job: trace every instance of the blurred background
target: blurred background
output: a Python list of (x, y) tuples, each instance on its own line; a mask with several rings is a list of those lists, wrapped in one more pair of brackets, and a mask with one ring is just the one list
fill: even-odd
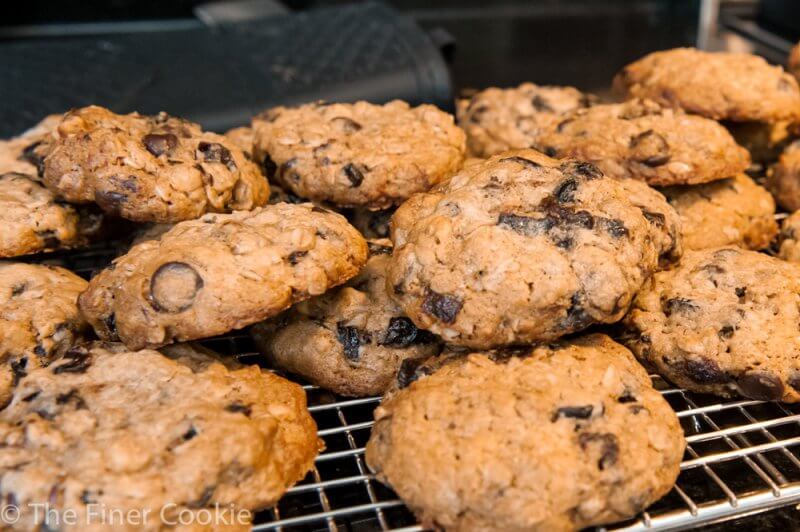
[(0, 125), (0, 136), (16, 133), (45, 114), (95, 102), (121, 112), (136, 110), (151, 113), (162, 109), (200, 121), (208, 128), (220, 130), (246, 122), (248, 117), (269, 105), (319, 99), (366, 99), (382, 101), (398, 97), (414, 102), (428, 101), (449, 109), (454, 94), (492, 85), (507, 86), (530, 80), (542, 84), (566, 84), (603, 95), (614, 73), (622, 66), (650, 51), (678, 46), (756, 51), (774, 62), (783, 62), (791, 44), (800, 37), (800, 3), (796, 0), (569, 0), (438, 1), (404, 0), (364, 3), (329, 0), (236, 0), (212, 2), (192, 0), (28, 0), (24, 2), (3, 2), (0, 30), (0, 59), (5, 75), (0, 87), (5, 120)]

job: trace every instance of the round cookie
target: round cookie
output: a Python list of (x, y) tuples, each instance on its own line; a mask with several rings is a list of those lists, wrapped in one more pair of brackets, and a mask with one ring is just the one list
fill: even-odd
[(306, 409), (306, 397), (301, 387), (257, 367), (222, 361), (187, 347), (172, 351), (168, 357), (152, 350), (129, 352), (117, 344), (98, 344), (72, 349), (49, 367), (33, 370), (21, 379), (10, 405), (0, 412), (0, 496), (21, 508), (20, 518), (10, 529), (35, 530), (33, 504), (48, 504), (51, 511), (73, 511), (80, 526), (58, 528), (64, 530), (121, 530), (102, 518), (138, 510), (145, 517), (136, 530), (174, 530), (179, 514), (191, 523), (178, 529), (190, 531), (211, 530), (198, 512), (214, 512), (215, 505), (228, 510), (227, 521), (220, 521), (217, 530), (232, 522), (234, 529), (246, 531), (251, 511), (273, 505), (285, 491), (311, 469), (319, 447), (315, 423)]
[(778, 205), (789, 212), (800, 210), (800, 140), (788, 145), (775, 165), (770, 170), (765, 185), (772, 193)]
[(687, 251), (677, 268), (655, 274), (638, 295), (625, 321), (629, 334), (628, 344), (640, 359), (670, 381), (691, 391), (716, 394), (727, 397), (737, 395), (760, 400), (800, 401), (800, 271), (800, 267), (765, 254), (733, 247)]
[(440, 335), (446, 343), (482, 348), (554, 339), (595, 324), (619, 321), (644, 280), (664, 261), (680, 256), (680, 220), (663, 196), (640, 181), (610, 179), (589, 163), (553, 160), (533, 150), (521, 150), (497, 155), (480, 164), (470, 166), (430, 193), (415, 195), (398, 209), (392, 220), (393, 257), (386, 274), (390, 293), (416, 325)]
[(778, 240), (779, 242), (778, 257), (789, 262), (800, 262), (800, 210), (785, 218), (782, 222)]
[(593, 335), (547, 346), (526, 347), (507, 352), (470, 353), (451, 357), (429, 376), (422, 375), (408, 387), (387, 396), (375, 412), (375, 425), (365, 451), (367, 463), (380, 480), (390, 485), (427, 527), (450, 530), (529, 531), (574, 530), (632, 517), (667, 493), (677, 479), (685, 442), (677, 417), (628, 350), (603, 335)]
[(770, 193), (743, 173), (731, 178), (701, 185), (668, 187), (660, 190), (681, 217), (682, 235), (684, 249), (701, 249), (731, 245), (735, 245), (748, 249), (759, 250), (768, 247), (778, 232), (778, 227), (774, 217), (775, 211), (775, 203)]
[(47, 189), (35, 178), (29, 175), (14, 173), (0, 174), (0, 239), (0, 257), (6, 258), (79, 245), (85, 243), (85, 239), (80, 230), (80, 216), (73, 207), (57, 201), (53, 193)]
[(751, 54), (726, 52), (710, 52), (689, 48), (679, 48), (652, 53), (626, 66), (614, 79), (614, 88), (628, 98), (635, 97), (650, 98), (666, 106), (673, 106), (717, 120), (750, 121), (761, 121), (800, 120), (800, 92), (797, 81), (780, 66), (771, 66), (762, 58)]
[(48, 153), (43, 162), (45, 185), (67, 201), (78, 203), (96, 202), (104, 211), (133, 221), (167, 223), (196, 218), (207, 212), (224, 212), (234, 210), (248, 210), (267, 203), (269, 194), (268, 184), (256, 166), (232, 143), (223, 136), (202, 131), (198, 125), (163, 113), (153, 117), (136, 114), (118, 115), (102, 107), (91, 106), (68, 112), (49, 141)]
[(362, 236), (339, 215), (308, 204), (296, 205), (282, 203), (251, 211), (242, 211), (231, 214), (208, 214), (199, 219), (177, 224), (158, 238), (139, 243), (93, 278), (79, 301), (80, 310), (102, 340), (118, 340), (135, 349), (212, 336), (266, 319), (284, 310), (294, 303), (322, 293), (356, 275), (367, 259), (367, 246)]
[(386, 293), (385, 271), (390, 259), (391, 247), (389, 240), (370, 241), (370, 258), (359, 274), (344, 285), (315, 298), (299, 303), (278, 318), (252, 326), (251, 333), (256, 344), (273, 366), (300, 375), (312, 383), (344, 396), (359, 396), (382, 395), (404, 362), (426, 358), (439, 352), (441, 345), (437, 337), (427, 331), (418, 330)]
[(0, 173), (20, 173), (35, 176), (39, 171), (44, 153), (42, 141), (51, 134), (61, 119), (62, 115), (54, 114), (46, 117), (40, 122), (17, 137), (5, 140), (0, 140)]
[(634, 99), (623, 103), (598, 105), (563, 115), (558, 122), (538, 135), (532, 146), (549, 155), (560, 158), (571, 157), (596, 164), (605, 174), (614, 177), (639, 179), (653, 185), (698, 184), (725, 178), (744, 171), (751, 164), (748, 152), (737, 144), (725, 128), (712, 120), (687, 114), (677, 109), (665, 108), (649, 100)]
[(452, 116), (430, 105), (411, 107), (403, 101), (393, 101), (384, 105), (375, 105), (363, 101), (352, 104), (335, 104), (315, 103), (292, 108), (276, 107), (265, 112), (253, 119), (255, 159), (262, 162), (266, 175), (287, 190), (315, 202), (329, 202), (339, 206), (384, 209), (401, 203), (413, 193), (423, 191), (449, 177), (460, 168), (465, 152), (465, 134), (454, 125)]
[(476, 157), (488, 157), (507, 150), (529, 148), (539, 133), (551, 124), (559, 120), (559, 116), (567, 112), (590, 106), (597, 99), (572, 87), (548, 86), (541, 86), (530, 83), (524, 83), (516, 87), (503, 89), (492, 87), (479, 92), (468, 99), (462, 99), (457, 102), (458, 125), (467, 133), (467, 146), (469, 154)]
[(69, 271), (60, 267), (1, 261), (0, 266), (0, 361), (0, 408), (9, 402), (11, 390), (19, 379), (32, 369), (45, 365), (65, 352), (81, 339), (84, 331), (88, 328), (77, 307), (77, 298), (87, 285), (86, 281)]

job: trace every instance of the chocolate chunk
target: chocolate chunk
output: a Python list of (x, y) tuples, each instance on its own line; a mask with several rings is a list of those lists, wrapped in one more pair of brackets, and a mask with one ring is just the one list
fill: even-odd
[(463, 301), (458, 297), (450, 295), (438, 293), (428, 288), (421, 308), (423, 312), (436, 318), (449, 325), (454, 322), (463, 305)]
[(655, 167), (665, 164), (670, 160), (670, 148), (665, 138), (652, 130), (647, 130), (631, 138), (629, 145), (632, 152), (631, 158), (648, 166)]
[(241, 413), (248, 417), (251, 415), (252, 411), (251, 407), (240, 402), (237, 401), (225, 406), (225, 410), (232, 413)]
[(350, 182), (352, 187), (355, 188), (360, 186), (364, 180), (364, 176), (361, 170), (357, 166), (352, 163), (350, 163), (341, 168)]
[(11, 295), (12, 297), (16, 297), (20, 295), (26, 291), (27, 287), (27, 282), (23, 282), (16, 284), (12, 287)]
[(582, 305), (583, 296), (578, 292), (575, 292), (571, 298), (571, 304), (567, 311), (564, 319), (558, 324), (563, 331), (574, 332), (584, 329), (596, 321), (585, 311)]
[(214, 163), (221, 163), (227, 166), (232, 172), (237, 168), (231, 153), (224, 145), (217, 143), (202, 142), (198, 143), (198, 150), (203, 156), (205, 162)]
[(204, 285), (203, 279), (193, 267), (183, 262), (168, 262), (161, 265), (151, 277), (149, 299), (152, 307), (159, 312), (176, 313), (183, 312), (192, 306), (197, 295), (202, 289)]
[(590, 446), (599, 445), (601, 454), (598, 463), (598, 469), (603, 470), (610, 466), (614, 465), (617, 461), (619, 453), (619, 447), (616, 436), (610, 433), (581, 433), (578, 439), (581, 449), (585, 450)]
[(522, 157), (516, 156), (511, 156), (513, 157), (508, 157), (500, 159), (499, 162), (514, 162), (528, 168), (539, 168), (542, 166), (537, 163), (531, 160)]
[(402, 362), (396, 378), (397, 384), (399, 389), (404, 389), (420, 378), (431, 374), (432, 370), (423, 364), (424, 361), (420, 359), (405, 359)]
[(270, 179), (274, 178), (278, 167), (269, 154), (265, 154), (262, 163), (262, 169), (265, 176)]
[(54, 365), (52, 370), (54, 374), (71, 373), (85, 373), (87, 369), (91, 366), (91, 358), (89, 354), (85, 349), (79, 348), (73, 348), (66, 352), (63, 358), (59, 361), (58, 365)]
[(170, 152), (178, 145), (178, 138), (173, 134), (167, 133), (165, 134), (148, 134), (143, 137), (142, 142), (149, 153), (157, 157)]
[(574, 194), (578, 188), (578, 184), (576, 180), (572, 178), (567, 178), (560, 183), (556, 188), (553, 193), (556, 199), (560, 203), (569, 203), (574, 201)]
[(642, 213), (648, 222), (659, 227), (664, 227), (666, 222), (665, 215), (660, 213), (651, 212), (649, 211), (643, 210)]
[(337, 324), (337, 339), (342, 344), (345, 357), (352, 362), (357, 362), (360, 357), (360, 345), (371, 343), (371, 334), (352, 326), (345, 326), (343, 321)]
[(371, 241), (367, 243), (370, 256), (377, 255), (386, 254), (391, 255), (393, 248), (390, 246), (381, 245)]
[(699, 308), (692, 300), (678, 297), (679, 298), (671, 298), (666, 300), (662, 305), (664, 314), (669, 317), (674, 313), (683, 313), (695, 311)]
[(554, 411), (551, 417), (551, 422), (557, 421), (560, 417), (578, 419), (587, 419), (591, 417), (593, 410), (593, 405), (584, 405), (582, 406), (568, 406), (559, 408)]
[(739, 377), (736, 382), (740, 392), (743, 396), (756, 400), (775, 401), (782, 399), (784, 390), (784, 386), (780, 378), (776, 375), (768, 371), (762, 370), (751, 370)]
[(296, 265), (299, 261), (301, 259), (307, 255), (309, 253), (306, 251), (297, 251), (289, 254), (288, 259), (289, 263), (292, 265)]
[(718, 331), (718, 336), (722, 339), (729, 339), (733, 336), (735, 331), (735, 326), (727, 325), (723, 327)]
[(340, 129), (343, 132), (348, 134), (356, 132), (362, 129), (362, 126), (357, 122), (347, 117), (339, 116), (331, 119), (330, 122)]
[(729, 381), (728, 375), (722, 371), (718, 364), (712, 359), (705, 357), (693, 357), (683, 361), (683, 372), (686, 377), (699, 384), (721, 384)]
[(417, 344), (426, 344), (435, 342), (437, 337), (429, 331), (418, 329), (410, 319), (406, 317), (391, 317), (383, 340), (377, 344), (393, 347), (403, 348)]
[(560, 167), (561, 171), (568, 174), (588, 180), (592, 180), (600, 178), (604, 175), (598, 167), (591, 163), (583, 161), (569, 161), (561, 164)]
[(553, 108), (542, 96), (537, 94), (533, 97), (532, 102), (533, 107), (538, 111), (543, 112), (554, 112)]

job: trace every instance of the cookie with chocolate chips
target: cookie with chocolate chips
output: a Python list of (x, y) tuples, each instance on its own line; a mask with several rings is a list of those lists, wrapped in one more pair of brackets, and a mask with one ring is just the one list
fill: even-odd
[(403, 315), (400, 309), (389, 297), (386, 291), (386, 268), (390, 260), (391, 244), (388, 240), (369, 241), (370, 257), (360, 273), (344, 285), (318, 297), (299, 303), (282, 315), (252, 327), (251, 332), (256, 344), (273, 366), (298, 374), (312, 383), (342, 395), (353, 396), (382, 395), (403, 363), (426, 358), (439, 352), (442, 344), (434, 334), (417, 328), (411, 320)]
[(314, 103), (293, 108), (277, 107), (265, 112), (253, 119), (255, 159), (263, 163), (265, 174), (296, 195), (317, 202), (327, 202), (344, 207), (362, 207), (374, 210), (387, 208), (401, 203), (413, 193), (427, 190), (458, 170), (464, 157), (465, 145), (464, 133), (454, 124), (453, 117), (430, 105), (411, 107), (403, 101), (393, 101), (384, 105), (375, 105), (362, 101), (352, 104), (335, 104)]
[(119, 344), (97, 344), (73, 349), (47, 367), (34, 369), (20, 379), (11, 402), (0, 414), (0, 497), (20, 508), (19, 520), (5, 526), (13, 530), (37, 530), (41, 521), (35, 523), (34, 505), (38, 504), (60, 513), (71, 511), (78, 523), (93, 523), (91, 530), (119, 530), (99, 517), (99, 507), (106, 516), (138, 511), (143, 518), (136, 530), (173, 530), (169, 523), (195, 516), (186, 530), (206, 530), (200, 513), (224, 508), (232, 530), (248, 530), (250, 512), (273, 505), (292, 484), (304, 477), (312, 467), (320, 445), (314, 421), (307, 411), (303, 388), (256, 366), (242, 366), (184, 346), (170, 351), (167, 356), (150, 349), (131, 353)]
[(783, 120), (795, 121), (800, 119), (800, 89), (796, 80), (780, 66), (772, 66), (762, 58), (751, 54), (726, 52), (708, 52), (688, 47), (651, 53), (627, 66), (613, 79), (616, 91), (629, 98), (636, 97), (650, 98), (666, 106), (680, 107), (689, 112), (717, 120), (773, 122)]
[(482, 348), (554, 339), (595, 324), (619, 321), (644, 280), (662, 264), (680, 257), (680, 220), (661, 194), (637, 180), (619, 180), (606, 177), (592, 164), (571, 160), (557, 161), (531, 149), (504, 153), (465, 168), (448, 182), (430, 192), (413, 196), (397, 210), (392, 220), (393, 256), (387, 271), (388, 291), (417, 326), (439, 334), (446, 343)]
[(800, 262), (800, 210), (789, 216), (782, 221), (778, 240), (779, 244), (778, 256), (782, 259), (791, 262)]
[(596, 101), (595, 97), (583, 93), (573, 87), (549, 86), (541, 86), (531, 83), (524, 83), (516, 87), (504, 89), (493, 87), (478, 92), (468, 99), (462, 99), (457, 102), (458, 125), (467, 133), (467, 146), (469, 154), (476, 157), (488, 157), (507, 150), (527, 148), (531, 147), (538, 134), (555, 122), (559, 121), (560, 115), (574, 110), (588, 107)]
[(739, 174), (734, 177), (701, 185), (668, 187), (660, 190), (681, 217), (683, 243), (685, 249), (700, 249), (730, 245), (735, 245), (748, 249), (759, 250), (768, 247), (778, 232), (777, 224), (774, 217), (775, 211), (775, 203), (770, 193), (744, 174)]
[(268, 203), (269, 186), (259, 170), (236, 145), (223, 136), (202, 131), (197, 124), (162, 113), (155, 116), (145, 116), (137, 114), (119, 115), (101, 107), (91, 106), (71, 111), (64, 116), (54, 135), (46, 141), (50, 143), (43, 165), (43, 180), (46, 186), (69, 202), (78, 203), (96, 202), (104, 211), (133, 221), (166, 223), (196, 218), (207, 212), (225, 212), (233, 210), (248, 210)]
[(800, 141), (796, 141), (787, 146), (778, 161), (770, 170), (765, 185), (772, 193), (778, 205), (789, 212), (800, 210)]
[(264, 320), (286, 309), (292, 304), (322, 293), (356, 275), (367, 259), (367, 245), (362, 236), (339, 215), (308, 204), (296, 205), (282, 203), (258, 209), (227, 214), (207, 214), (199, 219), (179, 223), (158, 238), (140, 242), (92, 279), (79, 301), (81, 310), (100, 338), (111, 341), (121, 340), (129, 347), (135, 349), (212, 336)]
[(389, 394), (375, 411), (375, 424), (365, 451), (367, 463), (380, 481), (389, 484), (427, 527), (451, 530), (574, 530), (630, 518), (667, 493), (677, 478), (685, 443), (678, 419), (663, 397), (653, 388), (647, 374), (627, 349), (600, 334), (549, 345), (516, 349), (512, 352), (479, 352), (450, 357), (430, 375), (421, 374), (408, 387)]
[(532, 146), (547, 154), (556, 157), (571, 157), (594, 163), (608, 176), (639, 179), (653, 185), (698, 184), (729, 177), (747, 169), (750, 163), (749, 153), (737, 144), (725, 128), (713, 120), (687, 114), (680, 110), (663, 107), (650, 100), (635, 99), (619, 104), (598, 105), (563, 115), (558, 122), (537, 136)]
[(87, 287), (87, 282), (68, 270), (53, 266), (6, 262), (0, 262), (0, 365), (0, 407), (8, 402), (11, 390), (19, 379), (32, 369), (49, 364), (51, 360), (61, 355), (81, 339), (88, 326), (80, 315), (77, 305), (77, 297)]
[(800, 267), (765, 254), (733, 247), (724, 247), (697, 251), (687, 251), (677, 268), (655, 274), (638, 295), (624, 323), (628, 330), (627, 343), (640, 360), (677, 385), (692, 391), (715, 394), (726, 397), (740, 395), (751, 399), (800, 402)]

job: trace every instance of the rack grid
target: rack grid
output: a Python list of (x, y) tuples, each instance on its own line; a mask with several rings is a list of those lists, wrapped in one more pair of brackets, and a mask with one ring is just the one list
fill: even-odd
[[(800, 504), (800, 406), (750, 400), (728, 400), (692, 393), (672, 387), (654, 374), (653, 382), (676, 412), (686, 435), (688, 445), (676, 486), (663, 498), (635, 518), (610, 526), (603, 530), (683, 530), (793, 504)], [(315, 386), (305, 385), (309, 407), (326, 447), (307, 477), (288, 491), (275, 507), (255, 514), (253, 531), (349, 531), (398, 530), (406, 532), (422, 530), (413, 515), (390, 489), (378, 482), (366, 467), (363, 451), (370, 434), (373, 411), (380, 399), (376, 397), (353, 399), (339, 397)], [(87, 278), (109, 262), (120, 247), (107, 245), (79, 251), (51, 253), (22, 259), (26, 261), (62, 265)], [(242, 362), (264, 364), (248, 335), (238, 332), (201, 342), (219, 353), (236, 356)]]

